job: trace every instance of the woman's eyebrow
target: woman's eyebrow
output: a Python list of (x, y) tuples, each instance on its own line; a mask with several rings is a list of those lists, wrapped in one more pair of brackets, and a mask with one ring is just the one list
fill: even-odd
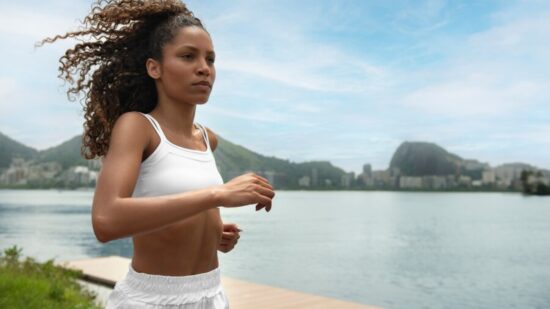
[[(191, 45), (185, 44), (187, 45), (182, 45), (177, 48), (177, 50), (184, 49), (191, 49), (193, 51), (199, 51), (199, 49), (193, 45)], [(211, 54), (215, 54), (216, 53), (212, 50), (208, 50), (207, 53)]]

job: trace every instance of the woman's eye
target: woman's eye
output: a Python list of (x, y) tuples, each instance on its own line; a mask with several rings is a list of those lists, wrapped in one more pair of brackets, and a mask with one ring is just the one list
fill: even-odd
[(214, 63), (215, 62), (215, 58), (207, 58), (207, 61), (210, 63)]
[(187, 59), (192, 59), (193, 57), (193, 55), (191, 54), (185, 54), (181, 56), (182, 58)]

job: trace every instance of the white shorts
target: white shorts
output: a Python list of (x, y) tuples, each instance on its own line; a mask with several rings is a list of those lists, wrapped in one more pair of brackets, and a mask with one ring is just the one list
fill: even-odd
[(128, 309), (132, 308), (141, 309), (157, 308), (184, 309), (229, 309), (229, 303), (221, 284), (220, 267), (208, 272), (194, 275), (182, 276), (166, 276), (149, 274), (136, 272), (130, 263), (128, 272), (124, 279), (117, 282), (107, 301), (106, 309)]

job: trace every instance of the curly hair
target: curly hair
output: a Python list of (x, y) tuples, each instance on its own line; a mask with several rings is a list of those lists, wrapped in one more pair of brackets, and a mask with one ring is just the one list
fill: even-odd
[(74, 38), (81, 41), (72, 48), (68, 49), (60, 59), (59, 77), (70, 84), (67, 95), (72, 102), (79, 93), (83, 93), (84, 129), (82, 140), (81, 154), (88, 160), (103, 156), (107, 153), (112, 129), (119, 116), (128, 111), (150, 112), (157, 105), (157, 91), (154, 81), (147, 73), (145, 64), (148, 57), (162, 61), (162, 47), (171, 40), (181, 27), (196, 26), (206, 30), (199, 19), (195, 17), (185, 4), (177, 0), (99, 0), (92, 5), (91, 11), (82, 22), (83, 26), (80, 30), (44, 39), (36, 45), (39, 46), (61, 39)]

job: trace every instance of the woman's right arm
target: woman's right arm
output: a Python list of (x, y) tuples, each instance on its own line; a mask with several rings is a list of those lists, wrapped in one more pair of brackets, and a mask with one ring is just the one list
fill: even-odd
[(109, 150), (104, 158), (101, 170), (99, 174), (93, 201), (92, 212), (92, 225), (97, 239), (101, 242), (106, 242), (117, 239), (154, 231), (160, 229), (206, 210), (220, 206), (233, 207), (256, 203), (262, 207), (271, 208), (271, 200), (274, 195), (273, 189), (266, 179), (251, 173), (237, 177), (224, 185), (208, 187), (203, 189), (176, 194), (152, 197), (131, 197), (139, 172), (143, 152), (149, 141), (149, 137), (145, 133), (149, 124), (145, 118), (137, 113), (131, 112), (121, 115), (117, 120), (111, 134)]

